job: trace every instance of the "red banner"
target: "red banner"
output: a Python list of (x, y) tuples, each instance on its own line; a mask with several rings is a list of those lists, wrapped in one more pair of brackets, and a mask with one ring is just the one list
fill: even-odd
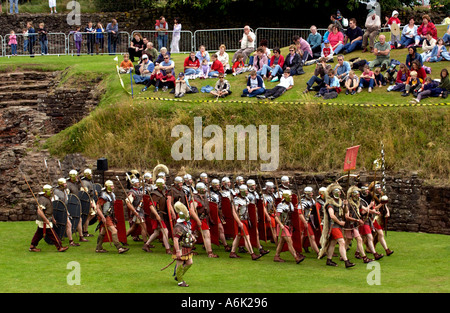
[(344, 171), (348, 171), (355, 170), (356, 168), (356, 161), (358, 152), (360, 145), (349, 148), (347, 148), (344, 165)]

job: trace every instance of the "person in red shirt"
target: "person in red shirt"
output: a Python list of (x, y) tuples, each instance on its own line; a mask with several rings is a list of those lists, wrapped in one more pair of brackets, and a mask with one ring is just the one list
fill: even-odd
[(196, 56), (195, 52), (191, 52), (189, 56), (185, 59), (184, 64), (184, 71), (185, 75), (196, 75), (200, 74), (200, 62), (198, 58)]
[(166, 75), (161, 79), (162, 91), (164, 92), (168, 90), (169, 89), (175, 88), (175, 76), (171, 74), (173, 73), (169, 71), (168, 71)]
[(417, 32), (417, 34), (420, 38), (420, 44), (422, 44), (423, 40), (425, 40), (428, 32), (431, 32), (432, 37), (437, 40), (437, 30), (435, 25), (431, 22), (431, 17), (427, 14), (426, 14), (422, 16), (423, 23), (418, 27)]
[(212, 54), (211, 57), (212, 64), (211, 65), (210, 70), (208, 74), (208, 77), (218, 77), (220, 73), (221, 74), (224, 74), (224, 68), (222, 62), (219, 61), (217, 55), (218, 54)]

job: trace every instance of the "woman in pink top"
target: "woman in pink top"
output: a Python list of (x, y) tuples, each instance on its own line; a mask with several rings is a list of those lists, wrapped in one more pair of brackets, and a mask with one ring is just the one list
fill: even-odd
[(328, 36), (328, 40), (330, 43), (330, 45), (333, 50), (333, 54), (337, 55), (342, 50), (344, 46), (343, 44), (344, 36), (343, 38), (343, 33), (339, 31), (339, 29), (335, 24), (332, 29), (332, 34), (331, 32)]
[(10, 32), (9, 41), (8, 43), (11, 47), (11, 55), (13, 56), (17, 56), (17, 38), (14, 31), (13, 30)]

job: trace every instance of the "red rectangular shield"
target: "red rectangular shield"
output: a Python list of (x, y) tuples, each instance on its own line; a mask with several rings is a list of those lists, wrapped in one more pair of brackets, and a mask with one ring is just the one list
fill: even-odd
[(148, 235), (150, 236), (153, 232), (152, 226), (151, 223), (151, 213), (150, 204), (152, 203), (151, 201), (151, 197), (147, 194), (143, 196), (143, 205), (144, 215), (144, 219), (147, 229)]
[(263, 199), (258, 199), (256, 204), (258, 217), (258, 226), (259, 236), (260, 240), (264, 240), (266, 243), (268, 237), (266, 221), (266, 217), (264, 213), (264, 206), (265, 204)]
[(210, 218), (210, 223), (209, 225), (210, 229), (210, 233), (211, 243), (216, 244), (214, 245), (220, 246), (219, 237), (219, 220), (218, 207), (217, 203), (211, 202), (209, 202)]
[[(257, 238), (258, 231), (257, 210), (256, 205), (252, 203), (251, 202), (248, 206), (248, 212), (250, 225), (249, 230), (250, 242), (253, 247), (259, 249)], [(245, 243), (245, 242), (243, 237), (241, 237), (239, 245), (244, 247)]]
[(223, 225), (224, 229), (225, 236), (228, 237), (234, 238), (236, 236), (237, 232), (237, 227), (236, 222), (233, 216), (232, 210), (233, 210), (230, 199), (226, 197), (222, 197), (222, 213), (223, 213), (226, 224)]
[(355, 170), (356, 168), (356, 161), (358, 152), (360, 145), (352, 147), (348, 148), (347, 148), (344, 165), (344, 171), (348, 171)]
[[(126, 228), (125, 224), (124, 211), (124, 205), (122, 200), (115, 200), (114, 205), (114, 214), (117, 221), (116, 227), (118, 234), (118, 238), (121, 243), (127, 243)], [(110, 242), (112, 239), (111, 233), (107, 229), (108, 233), (104, 238), (104, 242)]]

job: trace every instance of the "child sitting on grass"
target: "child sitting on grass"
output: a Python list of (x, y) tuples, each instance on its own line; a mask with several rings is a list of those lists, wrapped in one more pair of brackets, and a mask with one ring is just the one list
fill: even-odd
[(377, 67), (374, 71), (375, 81), (375, 85), (379, 87), (385, 86), (386, 85), (386, 81), (385, 77), (381, 74), (381, 68)]
[(119, 73), (122, 74), (128, 74), (132, 71), (134, 67), (133, 63), (129, 60), (129, 54), (127, 53), (125, 53), (123, 57), (123, 60), (120, 65), (119, 69)]
[[(318, 97), (322, 97), (326, 95), (325, 94), (333, 92), (335, 92), (339, 94), (341, 90), (339, 79), (335, 76), (335, 72), (334, 69), (330, 69), (327, 74), (329, 79), (329, 84), (325, 83), (325, 87), (323, 87), (318, 91), (320, 92), (314, 96)], [(326, 77), (323, 81), (327, 81)]]
[(350, 94), (353, 95), (355, 94), (357, 89), (359, 85), (359, 79), (357, 75), (356, 76), (353, 70), (351, 70), (345, 82), (346, 92), (345, 94), (348, 95)]
[(417, 72), (415, 71), (411, 71), (409, 76), (405, 84), (405, 90), (402, 94), (403, 97), (409, 96), (411, 90), (412, 90), (414, 94), (414, 91), (418, 91), (421, 88), (423, 80), (417, 77)]

